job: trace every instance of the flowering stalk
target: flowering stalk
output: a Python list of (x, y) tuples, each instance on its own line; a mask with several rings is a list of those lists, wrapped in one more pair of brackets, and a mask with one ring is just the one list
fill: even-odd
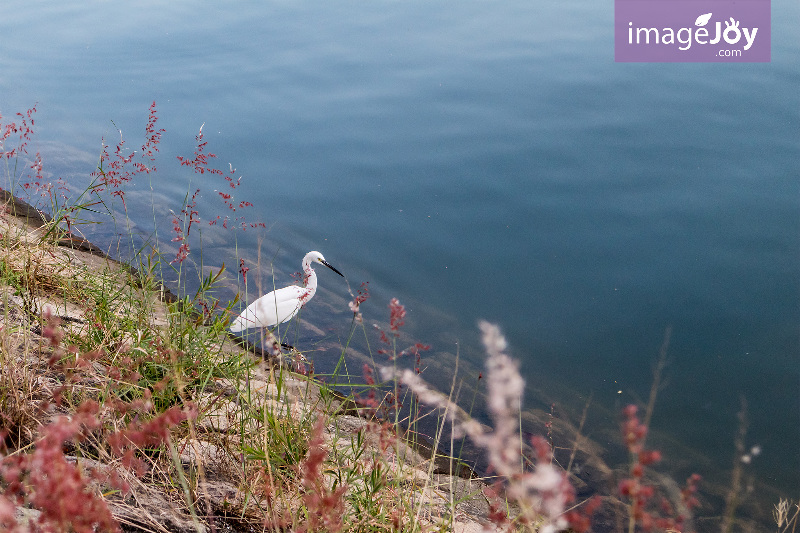
[[(491, 468), (506, 480), (506, 494), (519, 504), (521, 511), (520, 522), (530, 524), (538, 523), (540, 533), (552, 533), (565, 529), (569, 524), (564, 512), (566, 505), (574, 500), (574, 490), (565, 474), (552, 465), (552, 452), (545, 438), (533, 438), (532, 444), (537, 453), (537, 460), (533, 471), (524, 471), (518, 429), (518, 424), (524, 381), (518, 372), (518, 363), (510, 358), (505, 352), (507, 344), (498, 327), (482, 320), (479, 325), (487, 353), (487, 383), (488, 407), (494, 423), (494, 431), (488, 432), (447, 397), (430, 388), (415, 372), (388, 367), (380, 368), (383, 379), (396, 379), (410, 388), (421, 402), (443, 410), (445, 418), (453, 423), (453, 433), (457, 436), (466, 434), (477, 444), (486, 449)], [(496, 523), (504, 522), (505, 518), (495, 509)]]
[(360, 305), (366, 301), (369, 297), (368, 282), (363, 282), (357, 292), (357, 296), (348, 304), (350, 309), (354, 314), (354, 320), (359, 323), (363, 323), (363, 317), (360, 311)]
[[(236, 170), (229, 163), (229, 170), (228, 174), (209, 165), (210, 160), (216, 158), (215, 154), (206, 152), (208, 141), (203, 140), (203, 124), (195, 138), (197, 142), (193, 158), (177, 156), (181, 165), (190, 167), (198, 174), (208, 173), (213, 175), (220, 176), (225, 180), (230, 189), (235, 190), (240, 184), (242, 177), (234, 178)], [(221, 191), (215, 191), (225, 207), (233, 213), (247, 207), (252, 207), (252, 203), (248, 201), (236, 201), (232, 193)], [(235, 218), (242, 230), (249, 228), (265, 228), (266, 226), (263, 222), (255, 223), (246, 222), (244, 215)], [(219, 216), (209, 221), (209, 225), (221, 224), (223, 228), (228, 229), (228, 223), (230, 216)]]
[(313, 428), (307, 457), (300, 467), (301, 483), (303, 494), (302, 498), (309, 512), (309, 519), (307, 523), (302, 524), (298, 531), (303, 532), (310, 532), (324, 530), (331, 533), (336, 533), (343, 528), (344, 495), (348, 487), (344, 484), (334, 489), (330, 489), (326, 486), (323, 467), (328, 454), (324, 444), (324, 418), (320, 417)]
[(661, 512), (647, 510), (648, 504), (653, 501), (656, 493), (653, 486), (645, 484), (643, 480), (645, 468), (661, 460), (663, 455), (657, 450), (646, 450), (644, 444), (648, 431), (647, 425), (641, 422), (638, 416), (638, 408), (634, 405), (628, 405), (623, 410), (624, 420), (622, 426), (623, 439), (631, 457), (630, 477), (620, 481), (619, 490), (621, 496), (630, 500), (628, 532), (633, 533), (638, 525), (647, 532), (654, 528), (683, 530), (687, 518), (686, 514), (699, 504), (695, 496), (700, 479), (700, 475), (694, 474), (688, 478), (686, 487), (681, 493), (681, 503), (684, 509), (673, 519), (675, 511), (666, 499), (661, 499)]
[(92, 175), (99, 182), (99, 186), (94, 189), (95, 194), (108, 190), (112, 196), (120, 198), (126, 210), (125, 193), (121, 187), (130, 182), (139, 173), (149, 174), (156, 171), (155, 162), (155, 153), (158, 149), (162, 133), (166, 130), (157, 128), (157, 118), (156, 105), (155, 101), (150, 106), (146, 131), (146, 139), (141, 148), (141, 156), (144, 161), (135, 161), (136, 152), (126, 152), (125, 145), (121, 130), (119, 130), (120, 140), (114, 148), (113, 155), (108, 152), (110, 147), (103, 139), (101, 157), (98, 167)]

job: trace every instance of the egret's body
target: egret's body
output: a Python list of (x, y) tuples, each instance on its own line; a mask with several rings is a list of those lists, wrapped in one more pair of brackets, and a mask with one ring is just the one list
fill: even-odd
[(341, 276), (343, 276), (339, 271), (326, 262), (322, 254), (316, 251), (312, 251), (305, 255), (302, 264), (305, 279), (303, 286), (293, 285), (278, 289), (262, 296), (253, 302), (231, 323), (230, 328), (231, 332), (239, 332), (249, 328), (259, 327), (268, 328), (287, 321), (294, 317), (299, 311), (315, 294), (317, 287), (317, 277), (311, 263), (320, 263), (326, 266)]

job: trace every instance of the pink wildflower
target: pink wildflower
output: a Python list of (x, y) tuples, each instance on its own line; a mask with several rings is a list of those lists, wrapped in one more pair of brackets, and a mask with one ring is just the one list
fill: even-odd
[(404, 306), (399, 302), (397, 298), (392, 298), (389, 305), (390, 311), (390, 330), (397, 335), (400, 327), (404, 325), (404, 321), (406, 314)]
[[(422, 403), (444, 410), (445, 418), (454, 424), (453, 431), (456, 435), (466, 433), (476, 443), (486, 449), (491, 467), (507, 481), (507, 494), (519, 504), (522, 513), (521, 520), (532, 522), (544, 517), (545, 521), (538, 530), (543, 533), (553, 533), (569, 526), (565, 513), (566, 506), (574, 500), (575, 492), (565, 473), (552, 465), (552, 452), (546, 440), (539, 438), (532, 441), (539, 457), (532, 471), (523, 471), (518, 429), (518, 421), (524, 382), (518, 371), (518, 364), (505, 353), (507, 345), (497, 326), (481, 321), (480, 325), (487, 354), (487, 386), (489, 408), (494, 424), (494, 430), (487, 433), (479, 423), (472, 419), (443, 394), (433, 390), (416, 374), (410, 370), (401, 370), (385, 367), (380, 370), (384, 379), (397, 379), (409, 387)], [(497, 524), (505, 520), (504, 514), (498, 511), (492, 514)]]
[(312, 437), (310, 441), (308, 454), (300, 469), (303, 494), (302, 498), (308, 510), (308, 521), (302, 523), (298, 531), (307, 532), (324, 530), (333, 533), (340, 531), (344, 526), (343, 522), (344, 508), (344, 495), (348, 487), (343, 484), (335, 489), (329, 489), (325, 483), (324, 474), (324, 465), (328, 452), (324, 445), (324, 418), (319, 418), (312, 430)]
[(352, 301), (348, 303), (350, 309), (354, 314), (355, 320), (360, 323), (364, 320), (360, 312), (360, 305), (366, 301), (369, 297), (368, 284), (370, 282), (363, 282), (358, 290), (357, 294)]

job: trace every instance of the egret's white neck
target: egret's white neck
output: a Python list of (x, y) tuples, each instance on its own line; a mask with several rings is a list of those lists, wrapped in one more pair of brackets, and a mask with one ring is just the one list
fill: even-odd
[(309, 294), (305, 299), (309, 299), (315, 294), (317, 287), (317, 276), (314, 270), (310, 264), (304, 264), (303, 267), (305, 273), (304, 286), (309, 290)]

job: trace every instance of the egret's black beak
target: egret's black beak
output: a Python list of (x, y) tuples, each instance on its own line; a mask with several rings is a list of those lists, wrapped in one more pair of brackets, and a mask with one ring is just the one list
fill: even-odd
[(320, 264), (321, 263), (326, 266), (332, 270), (336, 273), (343, 277), (344, 277), (342, 273), (340, 272), (334, 267), (325, 261), (324, 260), (320, 260)]

